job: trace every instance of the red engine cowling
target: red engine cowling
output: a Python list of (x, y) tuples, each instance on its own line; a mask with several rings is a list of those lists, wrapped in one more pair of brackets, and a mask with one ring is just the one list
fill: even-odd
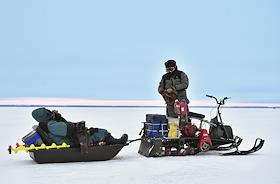
[(186, 117), (187, 116), (189, 111), (188, 106), (189, 105), (185, 102), (181, 102), (177, 99), (176, 98), (174, 105), (174, 111), (179, 115), (182, 117)]
[(179, 115), (180, 113), (180, 103), (178, 99), (176, 99), (174, 105), (174, 109), (175, 113)]
[(195, 137), (196, 133), (198, 130), (197, 126), (191, 123), (186, 124), (183, 128), (183, 134), (187, 137)]
[(204, 152), (208, 151), (211, 147), (212, 146), (212, 142), (207, 130), (205, 129), (201, 129), (200, 131), (200, 135), (198, 144), (198, 148), (202, 151)]

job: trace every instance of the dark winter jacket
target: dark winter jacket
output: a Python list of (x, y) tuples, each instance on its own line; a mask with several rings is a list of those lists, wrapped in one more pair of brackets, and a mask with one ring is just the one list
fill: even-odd
[(187, 97), (186, 90), (188, 87), (189, 83), (188, 76), (182, 71), (180, 71), (176, 69), (176, 70), (170, 73), (167, 73), (163, 75), (161, 80), (159, 84), (158, 91), (163, 97), (164, 95), (164, 91), (168, 89), (168, 88), (172, 88), (175, 89), (176, 93), (176, 97), (181, 101), (182, 99), (186, 100), (187, 103), (189, 103), (189, 101)]

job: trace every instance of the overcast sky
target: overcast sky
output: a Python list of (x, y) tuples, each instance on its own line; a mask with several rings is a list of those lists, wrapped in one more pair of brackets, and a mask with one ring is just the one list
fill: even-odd
[(280, 54), (280, 1), (266, 0), (202, 0), (196, 1), (184, 0), (180, 1), (148, 0), (135, 1), (127, 0), (109, 1), (79, 0), (52, 0), (44, 1), (0, 0), (0, 98), (35, 97), (82, 98), (116, 100), (156, 100), (161, 98), (157, 91), (158, 84), (164, 72), (164, 62), (168, 59), (176, 59), (179, 68), (188, 74), (190, 81), (188, 92), (189, 100), (205, 100), (205, 93), (220, 96), (231, 96), (235, 101), (252, 102), (267, 102), (280, 103), (280, 80), (279, 76)]

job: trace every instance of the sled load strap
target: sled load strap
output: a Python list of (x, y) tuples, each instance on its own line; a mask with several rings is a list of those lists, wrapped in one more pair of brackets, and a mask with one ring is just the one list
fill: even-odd
[(37, 125), (34, 125), (32, 128), (39, 134), (43, 142), (48, 146), (53, 144), (54, 142), (42, 128), (41, 130), (41, 127)]

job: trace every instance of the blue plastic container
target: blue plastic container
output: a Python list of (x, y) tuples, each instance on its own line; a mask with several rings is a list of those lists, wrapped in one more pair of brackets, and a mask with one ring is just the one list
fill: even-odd
[(168, 133), (168, 121), (165, 115), (155, 114), (146, 114), (146, 122), (147, 128), (146, 133), (147, 131), (147, 136), (153, 138), (167, 137)]
[(42, 144), (43, 144), (43, 142), (39, 134), (34, 130), (32, 131), (22, 138), (22, 141), (26, 144), (24, 145), (30, 146), (32, 144), (36, 145), (34, 146), (38, 146)]
[(167, 137), (168, 133), (168, 124), (166, 123), (147, 123), (148, 125), (147, 133), (148, 137), (154, 138)]

